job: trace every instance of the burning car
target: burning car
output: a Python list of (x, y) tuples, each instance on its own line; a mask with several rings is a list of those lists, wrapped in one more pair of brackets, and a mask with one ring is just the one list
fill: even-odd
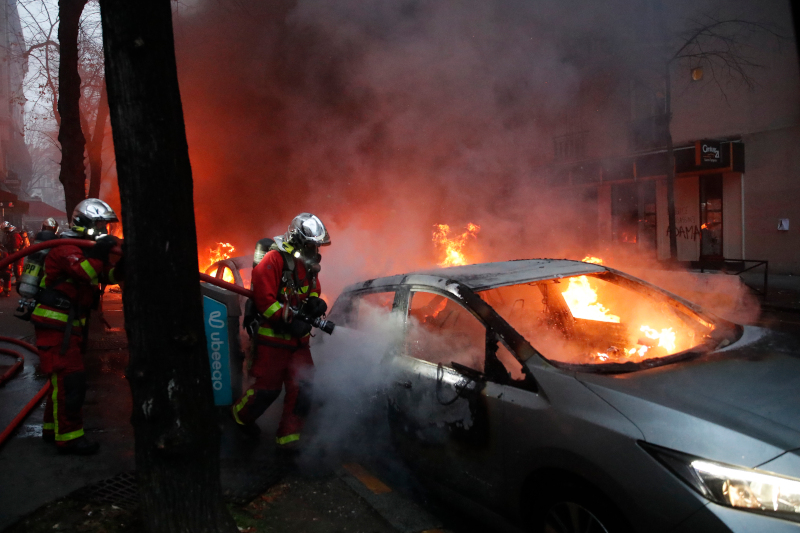
[(401, 325), (382, 358), (391, 380), (386, 387), (390, 431), (402, 456), (420, 474), (446, 493), (479, 505), (531, 531), (575, 532), (664, 531), (800, 531), (800, 352), (792, 341), (760, 328), (734, 324), (647, 283), (602, 265), (566, 260), (527, 260), (446, 268), (376, 279), (351, 285), (339, 296), (328, 318), (348, 328), (361, 329), (371, 315)]

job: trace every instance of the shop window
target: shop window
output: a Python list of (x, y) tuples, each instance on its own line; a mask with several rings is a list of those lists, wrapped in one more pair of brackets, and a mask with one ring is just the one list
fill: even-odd
[(701, 259), (723, 259), (723, 253), (722, 185), (722, 175), (717, 174), (701, 177), (700, 182), (701, 240)]
[(635, 183), (612, 185), (612, 227), (613, 241), (625, 244), (636, 244), (638, 240), (638, 223), (639, 219), (638, 196), (636, 185)]

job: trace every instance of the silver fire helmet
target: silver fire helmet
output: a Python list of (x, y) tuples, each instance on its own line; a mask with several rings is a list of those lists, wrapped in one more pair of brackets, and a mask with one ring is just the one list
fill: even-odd
[(77, 233), (93, 239), (100, 235), (108, 233), (107, 228), (108, 223), (118, 222), (117, 215), (107, 203), (101, 200), (93, 198), (82, 200), (75, 208), (72, 214), (72, 230)]
[(286, 242), (292, 243), (294, 246), (304, 247), (308, 244), (314, 244), (316, 247), (329, 245), (331, 242), (330, 237), (322, 221), (315, 215), (308, 213), (302, 213), (293, 219), (284, 238)]
[(50, 231), (57, 232), (59, 225), (58, 221), (54, 217), (49, 217), (43, 221), (41, 229), (44, 231)]

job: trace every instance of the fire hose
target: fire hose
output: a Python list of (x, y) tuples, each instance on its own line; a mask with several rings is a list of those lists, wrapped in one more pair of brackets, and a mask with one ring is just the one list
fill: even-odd
[[(84, 248), (88, 248), (94, 246), (96, 242), (79, 239), (54, 239), (32, 245), (1, 260), (0, 261), (0, 271), (16, 261), (32, 253), (45, 249), (65, 245), (72, 245)], [(0, 447), (4, 444), (7, 439), (30, 412), (41, 400), (51, 387), (49, 380), (15, 417), (12, 421), (0, 434)], [(0, 355), (9, 355), (18, 359), (0, 378), (0, 387), (21, 369), (24, 363), (24, 356), (16, 350), (5, 348), (0, 348)], [(199, 273), (200, 280), (213, 284), (251, 299), (252, 292), (240, 286), (226, 282), (203, 273)], [(12, 337), (0, 336), (0, 342), (15, 344), (37, 355), (40, 355), (35, 346)], [(118, 246), (111, 249), (111, 254), (122, 255), (122, 249)]]

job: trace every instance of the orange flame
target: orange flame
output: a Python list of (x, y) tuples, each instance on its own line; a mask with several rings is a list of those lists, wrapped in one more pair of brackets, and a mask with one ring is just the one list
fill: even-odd
[(658, 346), (665, 348), (669, 352), (675, 351), (676, 345), (676, 335), (671, 328), (662, 329), (660, 333), (656, 330), (645, 325), (644, 325), (639, 329), (645, 333), (646, 337), (651, 339), (658, 340)]
[(586, 256), (580, 261), (587, 263), (598, 264), (602, 264), (603, 260), (599, 258), (591, 256)]
[(588, 319), (598, 321), (620, 323), (620, 317), (609, 313), (608, 309), (598, 302), (597, 292), (591, 286), (586, 276), (570, 277), (567, 289), (562, 294), (574, 318)]
[[(205, 262), (201, 259), (199, 264), (205, 264), (205, 268), (201, 268), (201, 272), (207, 272), (210, 267), (219, 261), (230, 258), (235, 249), (234, 246), (229, 243), (225, 243), (219, 242), (217, 248), (209, 248), (209, 254)], [(234, 283), (234, 277), (232, 271), (226, 267), (223, 272), (223, 281)], [(211, 275), (216, 275), (216, 272), (212, 272)]]
[(437, 264), (444, 267), (451, 266), (463, 265), (467, 264), (467, 260), (462, 250), (470, 237), (475, 238), (480, 230), (480, 226), (472, 223), (469, 223), (465, 232), (458, 237), (449, 238), (450, 228), (448, 224), (436, 224), (433, 236), (433, 243), (444, 250), (444, 259)]

